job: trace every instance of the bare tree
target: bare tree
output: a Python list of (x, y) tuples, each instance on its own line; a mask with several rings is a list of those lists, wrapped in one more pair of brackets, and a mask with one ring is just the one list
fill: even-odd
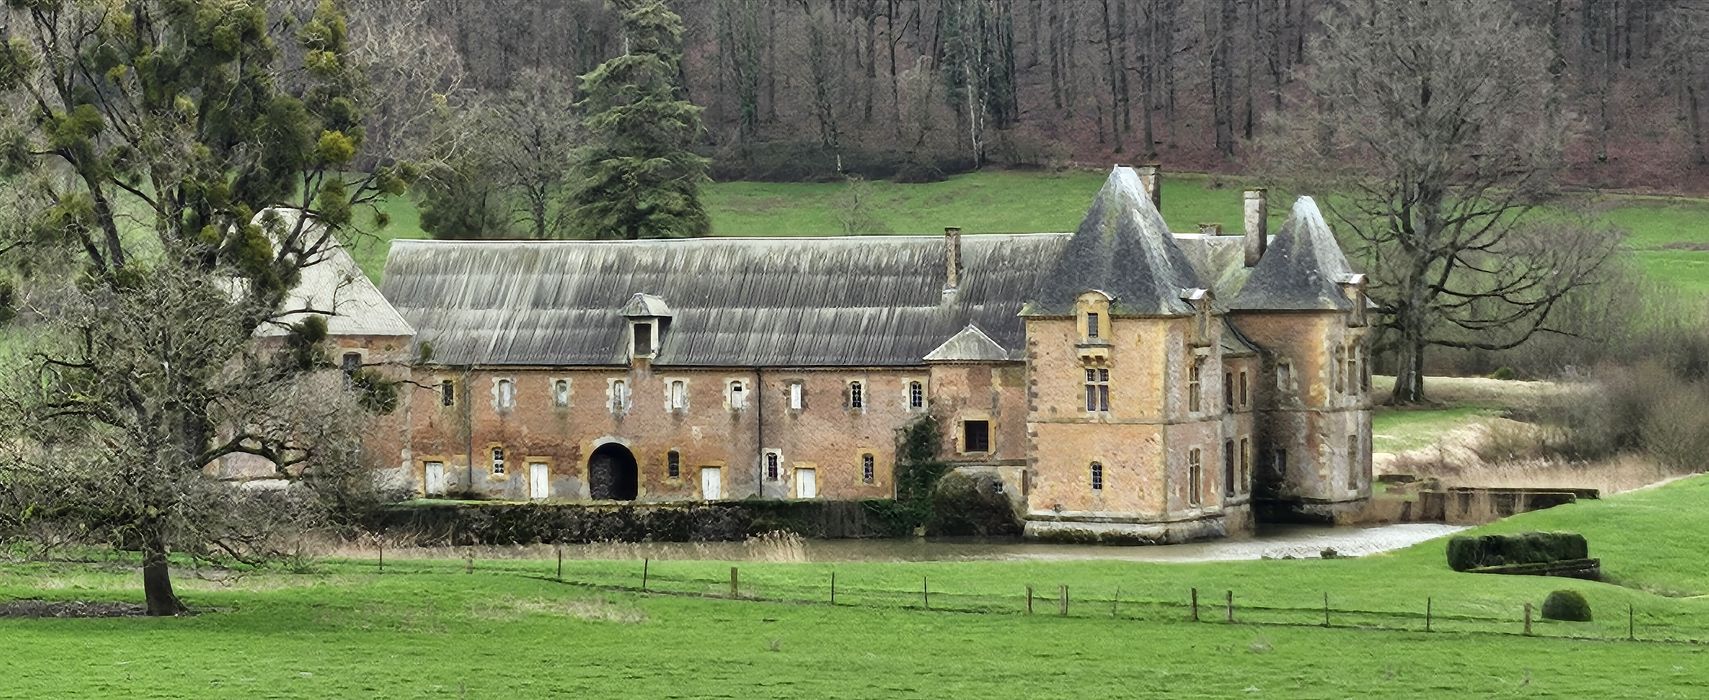
[(1547, 43), (1539, 30), (1520, 24), (1508, 6), (1478, 0), (1350, 0), (1320, 16), (1322, 36), (1311, 49), (1317, 60), (1307, 79), (1308, 99), (1281, 114), (1273, 152), (1290, 172), (1314, 174), (1317, 188), (1346, 195), (1327, 199), (1332, 211), (1356, 237), (1373, 278), (1371, 294), (1386, 312), (1384, 324), (1399, 359), (1393, 401), (1405, 403), (1424, 400), (1423, 370), (1426, 350), (1430, 345), (1494, 350), (1514, 347), (1536, 334), (1555, 332), (1549, 312), (1573, 289), (1597, 280), (1619, 237), (1580, 227), (1552, 227), (1528, 214), (1552, 189), (1559, 167), (1565, 130), (1546, 63)]
[(573, 112), (575, 98), (572, 88), (574, 78), (551, 70), (527, 70), (517, 76), (509, 90), (482, 111), (480, 132), (499, 186), (515, 200), (513, 221), (522, 226), (536, 239), (562, 237), (568, 234), (564, 219), (566, 211), (562, 204), (571, 158), (579, 140), (579, 127)]

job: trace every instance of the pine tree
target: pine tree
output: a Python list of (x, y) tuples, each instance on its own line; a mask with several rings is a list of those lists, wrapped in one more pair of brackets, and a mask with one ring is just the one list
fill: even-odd
[(576, 179), (569, 198), (572, 227), (590, 238), (611, 239), (663, 238), (702, 235), (709, 231), (709, 220), (699, 200), (699, 187), (707, 177), (708, 160), (691, 150), (701, 133), (701, 109), (688, 101), (680, 85), (683, 29), (680, 17), (669, 10), (661, 0), (641, 0), (624, 14), (626, 51), (581, 77), (583, 98), (577, 105), (584, 115), (590, 143), (576, 155)]

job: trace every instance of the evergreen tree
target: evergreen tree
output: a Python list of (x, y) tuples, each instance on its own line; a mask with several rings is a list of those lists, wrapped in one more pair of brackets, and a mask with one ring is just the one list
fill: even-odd
[(590, 141), (576, 156), (575, 181), (568, 201), (573, 228), (590, 238), (625, 239), (701, 236), (709, 231), (709, 220), (699, 200), (699, 187), (707, 177), (708, 160), (691, 150), (701, 133), (700, 108), (689, 102), (680, 85), (683, 29), (681, 19), (660, 0), (637, 0), (624, 15), (625, 52), (581, 77), (584, 98), (579, 102)]

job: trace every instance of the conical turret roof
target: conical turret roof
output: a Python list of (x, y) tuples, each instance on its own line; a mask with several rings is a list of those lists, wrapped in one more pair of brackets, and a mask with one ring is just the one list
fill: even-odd
[(1080, 224), (1023, 314), (1049, 315), (1071, 313), (1076, 299), (1086, 291), (1099, 290), (1113, 298), (1111, 313), (1119, 315), (1191, 315), (1195, 309), (1181, 297), (1190, 290), (1202, 288), (1188, 258), (1176, 245), (1163, 218), (1150, 199), (1137, 173), (1131, 167), (1115, 167)]
[(1354, 272), (1313, 198), (1301, 196), (1294, 204), (1289, 217), (1238, 294), (1229, 304), (1230, 309), (1241, 310), (1352, 310), (1353, 304), (1341, 288), (1342, 282), (1352, 279)]

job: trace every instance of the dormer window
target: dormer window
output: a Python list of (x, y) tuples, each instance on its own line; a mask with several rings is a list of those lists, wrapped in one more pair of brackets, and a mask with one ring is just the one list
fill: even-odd
[(622, 313), (628, 319), (630, 328), (628, 342), (630, 360), (651, 359), (658, 354), (665, 331), (668, 327), (672, 312), (661, 298), (648, 294), (635, 294), (623, 308)]
[(1080, 342), (1084, 345), (1104, 346), (1108, 344), (1111, 333), (1111, 324), (1110, 308), (1113, 298), (1105, 292), (1093, 289), (1083, 293), (1076, 299), (1074, 320), (1078, 330)]
[(1366, 276), (1362, 274), (1351, 273), (1340, 276), (1338, 282), (1351, 307), (1348, 319), (1349, 326), (1356, 327), (1365, 326), (1367, 322), (1366, 317), (1367, 307), (1369, 303), (1366, 293)]
[(1180, 299), (1192, 307), (1195, 319), (1194, 336), (1194, 345), (1202, 346), (1209, 345), (1211, 341), (1210, 323), (1211, 319), (1212, 293), (1208, 290), (1199, 288), (1181, 290)]
[(1086, 328), (1086, 337), (1089, 339), (1098, 339), (1100, 336), (1100, 314), (1095, 312), (1089, 312), (1085, 314)]

